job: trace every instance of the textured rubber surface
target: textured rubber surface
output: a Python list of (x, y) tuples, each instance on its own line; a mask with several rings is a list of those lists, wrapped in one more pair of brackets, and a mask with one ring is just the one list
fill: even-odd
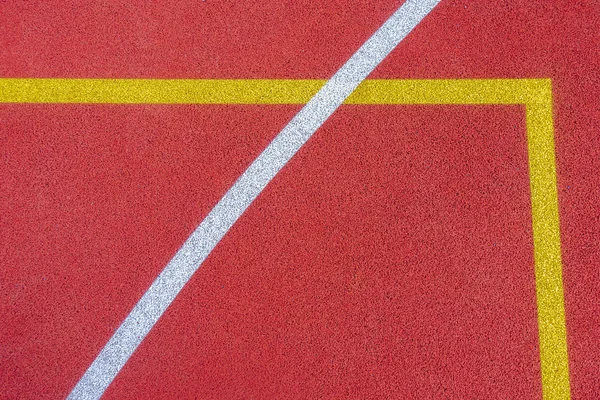
[[(519, 107), (421, 106), (344, 106), (246, 215), (199, 272), (109, 390), (106, 397), (301, 397), (322, 396), (509, 397), (535, 398), (541, 396), (532, 258), (531, 227), (523, 114)], [(5, 398), (64, 397), (133, 305), (199, 221), (250, 162), (297, 111), (297, 106), (161, 106), (1, 105), (0, 110), (2, 150), (1, 235), (1, 384)], [(209, 2), (146, 7), (134, 2), (2, 4), (0, 70), (2, 77), (223, 78), (328, 78), (397, 6), (396, 2), (369, 2), (351, 6), (295, 2), (284, 7), (275, 2), (254, 8)], [(549, 77), (553, 80), (571, 382), (573, 398), (598, 398), (600, 357), (593, 350), (600, 339), (599, 215), (598, 62), (598, 6), (591, 2), (470, 2), (446, 1), (374, 72), (376, 78)]]

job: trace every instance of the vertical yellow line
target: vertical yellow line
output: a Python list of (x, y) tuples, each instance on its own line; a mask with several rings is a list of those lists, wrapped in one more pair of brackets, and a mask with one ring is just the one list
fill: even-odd
[(543, 398), (549, 400), (570, 398), (570, 388), (563, 287), (556, 171), (552, 109), (552, 92), (550, 80), (540, 80), (540, 88), (542, 96), (526, 105), (526, 114), (532, 207), (536, 288)]

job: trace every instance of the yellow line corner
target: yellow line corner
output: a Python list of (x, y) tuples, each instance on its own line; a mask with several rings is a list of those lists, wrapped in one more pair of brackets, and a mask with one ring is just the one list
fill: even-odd
[[(549, 400), (570, 398), (570, 391), (562, 269), (552, 106), (552, 89), (550, 79), (442, 79), (438, 80), (365, 80), (345, 102), (349, 104), (525, 104), (526, 116), (531, 196), (538, 321), (543, 398)], [(222, 80), (180, 79), (0, 79), (0, 103), (185, 104), (304, 104), (323, 86), (325, 80)]]

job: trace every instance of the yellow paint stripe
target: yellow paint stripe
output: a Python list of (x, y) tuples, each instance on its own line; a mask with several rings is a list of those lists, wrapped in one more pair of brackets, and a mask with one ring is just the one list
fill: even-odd
[(308, 102), (326, 81), (318, 80), (214, 80), (170, 79), (0, 79), (0, 103), (80, 103), (147, 104), (302, 104)]
[(551, 84), (548, 80), (540, 92), (542, 96), (540, 101), (527, 103), (526, 108), (526, 122), (527, 126), (530, 182), (532, 202), (532, 211), (535, 267), (541, 366), (542, 372), (542, 384), (544, 399), (570, 399), (570, 393), (563, 283), (562, 272), (561, 249), (555, 156)]
[(441, 79), (439, 80), (365, 80), (348, 99), (345, 103), (362, 104), (525, 104), (538, 99), (539, 88), (543, 85), (545, 80), (537, 79)]
[[(0, 79), (0, 103), (89, 103), (142, 104), (304, 104), (327, 82), (323, 80), (234, 80), (170, 79), (18, 79)], [(348, 104), (524, 104), (539, 100), (539, 89), (548, 80), (536, 79), (470, 79), (458, 80), (448, 79), (444, 80), (365, 80), (347, 100)]]
[[(365, 80), (347, 100), (347, 104), (525, 104), (529, 159), (538, 319), (543, 396), (545, 400), (570, 399), (570, 390), (562, 270), (552, 110), (552, 92), (550, 79), (444, 79), (440, 80)], [(324, 85), (325, 80), (207, 80), (113, 79), (0, 79), (0, 103), (108, 103), (131, 104), (304, 104)]]

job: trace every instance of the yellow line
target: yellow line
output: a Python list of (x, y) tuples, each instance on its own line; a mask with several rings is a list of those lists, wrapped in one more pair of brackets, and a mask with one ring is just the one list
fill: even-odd
[(546, 80), (532, 79), (441, 79), (439, 80), (365, 80), (347, 100), (346, 103), (361, 104), (526, 104), (539, 98), (539, 89)]
[(526, 105), (526, 118), (528, 142), (530, 185), (531, 189), (536, 285), (538, 312), (538, 324), (542, 373), (542, 386), (545, 399), (570, 399), (570, 393), (562, 269), (558, 201), (557, 193), (551, 84), (549, 80), (540, 93), (543, 97), (537, 102), (531, 102)]
[(141, 104), (302, 104), (307, 102), (326, 81), (314, 80), (208, 80), (164, 79), (0, 79), (0, 103), (86, 103)]
[[(15, 79), (0, 79), (0, 103), (96, 103), (135, 104), (304, 104), (315, 94), (326, 81), (321, 80), (221, 80), (165, 79)], [(540, 88), (548, 80), (534, 79), (468, 79), (460, 80), (448, 79), (444, 80), (365, 80), (347, 100), (348, 104), (525, 104), (538, 100)]]
[[(562, 270), (552, 108), (552, 90), (550, 79), (445, 79), (441, 80), (365, 80), (347, 100), (348, 104), (524, 104), (526, 111), (532, 213), (537, 306), (543, 398), (549, 400), (570, 398), (570, 390)], [(0, 79), (0, 103), (107, 103), (130, 104), (304, 104), (324, 85), (325, 80), (194, 80), (174, 79), (170, 80), (152, 79)]]

